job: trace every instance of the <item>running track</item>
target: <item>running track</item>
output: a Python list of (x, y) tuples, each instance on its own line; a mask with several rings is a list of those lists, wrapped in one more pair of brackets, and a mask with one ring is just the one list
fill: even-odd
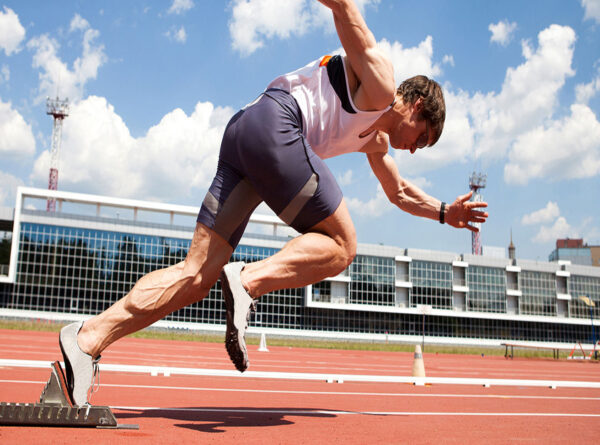
[[(102, 371), (101, 388), (92, 398), (94, 404), (112, 406), (119, 423), (139, 424), (139, 431), (51, 428), (0, 427), (0, 444), (41, 444), (69, 443), (184, 444), (191, 443), (232, 444), (311, 444), (315, 443), (372, 444), (481, 444), (596, 442), (600, 436), (600, 388), (551, 388), (526, 386), (494, 386), (439, 384), (418, 387), (405, 383), (355, 382), (333, 383), (316, 380), (175, 375)], [(250, 346), (251, 371), (280, 372), (411, 376), (413, 358), (411, 353), (326, 350), (270, 347), (268, 352), (257, 352), (257, 346)], [(506, 360), (502, 357), (439, 355), (424, 353), (427, 376), (442, 377), (600, 382), (600, 364), (580, 361), (552, 360)], [(111, 346), (103, 355), (102, 364), (151, 366), (229, 370), (233, 369), (221, 344), (148, 340), (126, 338)], [(56, 334), (0, 330), (0, 360), (52, 361), (61, 358)], [(48, 368), (0, 367), (0, 402), (36, 402), (50, 373)]]

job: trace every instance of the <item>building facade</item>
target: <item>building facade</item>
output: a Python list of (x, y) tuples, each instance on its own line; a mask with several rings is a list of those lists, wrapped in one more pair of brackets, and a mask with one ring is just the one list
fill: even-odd
[(584, 243), (583, 239), (570, 239), (560, 239), (556, 240), (556, 249), (552, 251), (549, 257), (549, 261), (568, 261), (574, 264), (600, 267), (600, 246), (594, 246)]
[[(592, 320), (600, 319), (600, 268), (577, 265), (569, 262), (541, 262), (375, 245), (359, 244), (356, 260), (342, 274), (304, 288), (282, 290), (262, 296), (250, 324), (251, 330), (290, 335), (347, 338), (370, 340), (414, 341), (424, 336), (428, 342), (464, 344), (498, 344), (509, 341), (541, 342), (571, 344), (577, 342), (592, 343)], [(197, 208), (44, 190), (20, 188), (15, 211), (10, 265), (7, 276), (0, 276), (0, 315), (77, 319), (99, 313), (123, 296), (142, 275), (184, 260), (190, 245)], [(294, 234), (275, 217), (253, 215), (248, 229), (232, 257), (232, 261), (256, 261), (272, 255)], [(226, 318), (218, 282), (205, 299), (167, 316), (161, 326), (223, 331)], [(57, 212), (44, 211), (47, 197), (57, 200)], [(596, 304), (591, 308), (581, 297)]]

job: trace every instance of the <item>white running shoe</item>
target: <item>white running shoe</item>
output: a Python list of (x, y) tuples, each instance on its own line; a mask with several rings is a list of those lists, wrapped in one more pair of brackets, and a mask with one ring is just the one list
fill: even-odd
[(92, 387), (94, 379), (99, 372), (98, 363), (101, 357), (99, 356), (95, 359), (90, 355), (82, 351), (77, 342), (77, 336), (84, 322), (74, 322), (66, 326), (61, 329), (59, 337), (59, 344), (63, 355), (66, 371), (66, 377), (69, 394), (74, 405), (79, 406), (89, 404), (89, 394)]
[(245, 265), (243, 262), (228, 263), (223, 269), (221, 275), (222, 293), (225, 303), (227, 324), (225, 344), (230, 358), (236, 367), (240, 372), (244, 372), (248, 367), (249, 363), (245, 339), (245, 333), (247, 329), (251, 312), (256, 310), (256, 300), (252, 299), (242, 285), (240, 274)]

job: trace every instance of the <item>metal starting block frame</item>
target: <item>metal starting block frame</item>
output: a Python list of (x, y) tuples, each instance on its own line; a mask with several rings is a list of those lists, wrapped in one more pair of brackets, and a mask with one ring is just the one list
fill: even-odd
[(51, 375), (41, 394), (39, 403), (14, 403), (0, 402), (0, 426), (42, 426), (65, 427), (77, 427), (119, 429), (139, 429), (139, 425), (119, 424), (109, 406), (96, 406), (90, 405), (74, 406), (68, 392), (65, 376), (59, 361), (54, 361), (51, 366)]

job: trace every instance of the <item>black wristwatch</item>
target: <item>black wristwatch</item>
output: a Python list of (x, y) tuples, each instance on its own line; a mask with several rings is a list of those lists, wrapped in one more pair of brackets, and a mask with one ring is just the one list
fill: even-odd
[(445, 210), (446, 204), (445, 202), (441, 202), (440, 212), (439, 219), (440, 224), (444, 224), (445, 220)]

